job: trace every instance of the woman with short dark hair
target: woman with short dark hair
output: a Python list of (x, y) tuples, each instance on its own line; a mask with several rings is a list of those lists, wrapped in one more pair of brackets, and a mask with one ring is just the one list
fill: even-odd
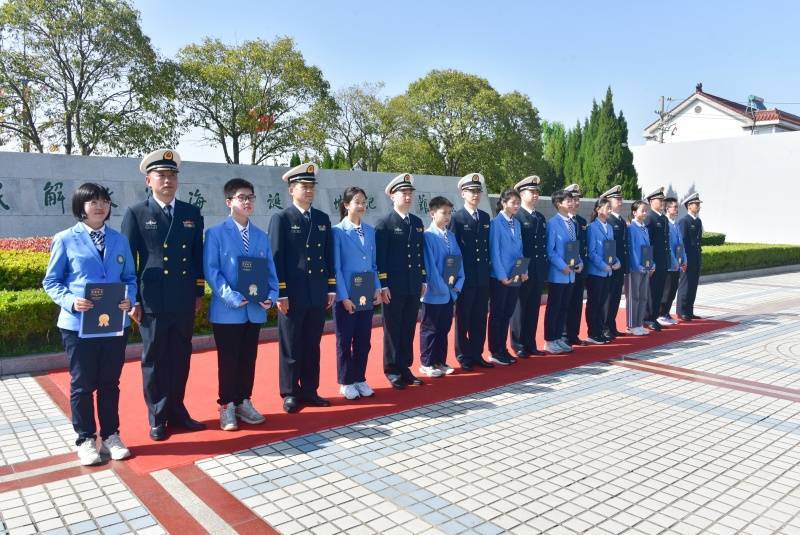
[[(53, 236), (50, 258), (43, 284), (45, 291), (61, 309), (57, 322), (68, 358), (71, 378), (70, 399), (73, 426), (77, 434), (78, 458), (82, 465), (93, 465), (102, 462), (101, 455), (108, 455), (116, 461), (131, 455), (119, 437), (119, 382), (127, 344), (129, 320), (127, 314), (122, 313), (121, 332), (89, 335), (81, 332), (82, 314), (96, 306), (85, 294), (86, 285), (92, 283), (124, 283), (126, 296), (117, 304), (121, 311), (129, 311), (137, 293), (135, 267), (127, 237), (105, 225), (110, 216), (111, 200), (107, 189), (95, 183), (84, 183), (74, 193), (72, 199), (72, 212), (79, 223)], [(97, 392), (97, 415), (100, 425), (101, 449), (97, 450), (94, 397)]]

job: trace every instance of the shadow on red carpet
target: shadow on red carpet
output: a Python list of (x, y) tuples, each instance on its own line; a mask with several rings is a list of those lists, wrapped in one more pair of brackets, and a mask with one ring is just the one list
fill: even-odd
[[(382, 373), (382, 328), (374, 328), (366, 379), (376, 392), (374, 397), (348, 401), (339, 394), (336, 379), (335, 334), (324, 335), (321, 347), (321, 382), (319, 394), (332, 400), (330, 408), (303, 408), (298, 414), (284, 414), (277, 386), (277, 342), (262, 343), (259, 347), (253, 403), (268, 419), (261, 425), (242, 424), (237, 432), (223, 432), (218, 427), (216, 350), (195, 353), (192, 358), (191, 371), (187, 387), (186, 404), (192, 416), (208, 424), (208, 429), (200, 432), (175, 432), (164, 442), (155, 443), (149, 440), (146, 408), (143, 401), (140, 365), (135, 361), (126, 363), (122, 372), (120, 406), (121, 436), (135, 456), (126, 463), (136, 471), (142, 473), (189, 463), (212, 456), (244, 449), (404, 410), (497, 387), (521, 380), (599, 361), (607, 360), (730, 326), (726, 321), (700, 320), (668, 328), (644, 337), (627, 336), (607, 345), (578, 347), (569, 355), (531, 357), (511, 366), (468, 372), (459, 369), (455, 363), (452, 330), (450, 336), (448, 363), (458, 369), (454, 374), (443, 378), (424, 378), (426, 385), (398, 391), (391, 388)], [(50, 373), (49, 377), (69, 399), (69, 373), (63, 370)], [(418, 335), (415, 341), (415, 361), (413, 371), (418, 376)], [(624, 325), (624, 309), (618, 318), (618, 324)], [(538, 345), (543, 347), (540, 324)], [(540, 320), (545, 316), (542, 308)]]

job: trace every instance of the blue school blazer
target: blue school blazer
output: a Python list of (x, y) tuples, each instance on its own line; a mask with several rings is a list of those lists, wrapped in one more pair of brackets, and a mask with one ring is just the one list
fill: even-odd
[(640, 225), (633, 221), (628, 226), (629, 254), (629, 268), (630, 272), (644, 273), (655, 269), (655, 261), (649, 271), (641, 265), (641, 246), (650, 244), (649, 232), (646, 226)]
[[(135, 265), (128, 240), (125, 236), (105, 225), (105, 250), (102, 259), (83, 223), (78, 224), (55, 235), (52, 242), (50, 257), (43, 283), (43, 288), (53, 301), (61, 307), (57, 323), (58, 328), (79, 332), (81, 313), (73, 310), (73, 305), (76, 297), (84, 297), (86, 283), (125, 283), (128, 297), (133, 305), (136, 301), (137, 290)], [(130, 321), (126, 313), (124, 323), (126, 328)]]
[(463, 260), (459, 269), (455, 284), (452, 288), (446, 283), (443, 276), (446, 256), (462, 256), (461, 251), (454, 234), (447, 229), (448, 242), (447, 244), (437, 228), (432, 224), (424, 233), (424, 260), (427, 276), (427, 289), (422, 298), (422, 303), (433, 304), (446, 304), (451, 300), (455, 302), (464, 283), (465, 279)]
[(238, 278), (238, 256), (248, 256), (266, 258), (268, 269), (268, 297), (274, 304), (278, 297), (278, 281), (268, 235), (250, 221), (249, 226), (249, 246), (248, 253), (244, 255), (241, 234), (234, 220), (229, 217), (221, 223), (206, 230), (203, 254), (203, 262), (205, 278), (212, 290), (212, 295), (209, 310), (209, 322), (222, 324), (265, 323), (268, 315), (257, 302), (249, 302), (243, 307), (238, 306), (246, 297), (234, 289)]
[(510, 278), (516, 260), (523, 256), (521, 226), (518, 218), (511, 218), (514, 225), (514, 234), (512, 234), (507, 221), (502, 213), (498, 213), (492, 220), (490, 224), (489, 241), (491, 268), (491, 277), (500, 280)]
[[(675, 254), (675, 249), (677, 245), (683, 245), (683, 240), (681, 231), (677, 224), (672, 222), (667, 217), (669, 228), (669, 240), (671, 263), (667, 271), (678, 271), (680, 267), (679, 261)], [(685, 262), (686, 256), (685, 246), (683, 256)]]
[(361, 272), (370, 272), (374, 274), (376, 290), (381, 288), (377, 270), (375, 232), (374, 227), (367, 224), (362, 220), (361, 225), (364, 235), (364, 244), (362, 244), (355, 227), (348, 219), (344, 218), (337, 224), (333, 226), (334, 271), (336, 279), (336, 302), (350, 298), (352, 283), (352, 275)]
[[(566, 225), (570, 224), (562, 218), (558, 213), (548, 221), (547, 230), (547, 252), (549, 263), (548, 278), (548, 282), (566, 284), (575, 282), (575, 271), (570, 269), (570, 273), (566, 274), (562, 272), (563, 268), (568, 264), (564, 261), (565, 247), (566, 242), (570, 241), (570, 234)], [(578, 265), (583, 264), (579, 255)]]
[[(603, 225), (599, 219), (595, 219), (589, 226), (588, 233), (588, 263), (586, 267), (587, 274), (600, 277), (611, 277), (613, 270), (606, 270), (606, 267), (610, 267), (603, 254), (603, 242), (606, 240), (614, 240), (613, 228), (610, 223), (606, 224), (606, 230), (603, 229)], [(619, 260), (616, 256), (616, 247), (613, 262), (615, 265)]]

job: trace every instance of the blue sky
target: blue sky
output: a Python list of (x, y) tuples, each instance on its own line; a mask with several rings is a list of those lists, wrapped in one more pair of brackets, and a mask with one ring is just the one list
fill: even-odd
[[(800, 17), (800, 2), (780, 1), (743, 2), (739, 1), (576, 1), (560, 2), (407, 0), (403, 2), (359, 1), (284, 1), (136, 0), (144, 29), (162, 55), (172, 55), (182, 46), (212, 36), (231, 43), (285, 35), (293, 37), (307, 61), (320, 67), (334, 90), (359, 82), (384, 81), (386, 95), (402, 94), (409, 83), (435, 68), (455, 68), (485, 77), (500, 93), (515, 90), (528, 94), (543, 119), (560, 121), (569, 126), (587, 115), (593, 98), (602, 99), (609, 84), (614, 92), (615, 104), (628, 118), (631, 145), (643, 144), (642, 129), (654, 120), (660, 94), (683, 100), (701, 80), (706, 91), (737, 101), (745, 101), (751, 93), (765, 98), (766, 103), (800, 115), (800, 52), (795, 27)], [(185, 158), (218, 161), (220, 150), (199, 147), (195, 131), (180, 143)]]

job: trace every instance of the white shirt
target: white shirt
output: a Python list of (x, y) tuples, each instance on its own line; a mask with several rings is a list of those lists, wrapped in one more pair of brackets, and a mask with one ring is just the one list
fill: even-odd
[(523, 209), (531, 215), (532, 215), (536, 212), (535, 208), (530, 210), (524, 206), (521, 206), (522, 210)]
[[(507, 216), (505, 212), (501, 210), (500, 213), (506, 221), (508, 223), (512, 222), (512, 218), (508, 216)], [(514, 235), (515, 237), (515, 228), (513, 224), (509, 226), (513, 237)]]
[(105, 224), (104, 224), (98, 229), (93, 229), (86, 224), (85, 222), (81, 222), (85, 230), (89, 233), (94, 232), (98, 232), (98, 231), (103, 235), (104, 235), (106, 231)]
[(406, 219), (404, 218), (409, 217), (409, 222), (410, 220), (410, 218), (408, 213), (404, 214), (401, 212), (395, 207), (394, 210), (401, 218), (402, 219)]
[(249, 231), (249, 219), (246, 225), (244, 226), (238, 223), (236, 220), (232, 218), (233, 221), (237, 227), (240, 233), (241, 234), (244, 229), (248, 229), (248, 233)]
[(600, 222), (602, 226), (604, 232), (607, 236), (609, 233), (608, 225), (606, 222), (602, 222), (604, 221), (598, 219)]
[(293, 205), (303, 214), (308, 211), (310, 216), (311, 206), (309, 206), (307, 210), (298, 205), (297, 203), (293, 201)]
[[(160, 200), (154, 196), (153, 197), (153, 198), (163, 211), (167, 203), (164, 203)], [(168, 203), (171, 208), (173, 214), (174, 214), (175, 204), (175, 199), (174, 197), (170, 203)]]

